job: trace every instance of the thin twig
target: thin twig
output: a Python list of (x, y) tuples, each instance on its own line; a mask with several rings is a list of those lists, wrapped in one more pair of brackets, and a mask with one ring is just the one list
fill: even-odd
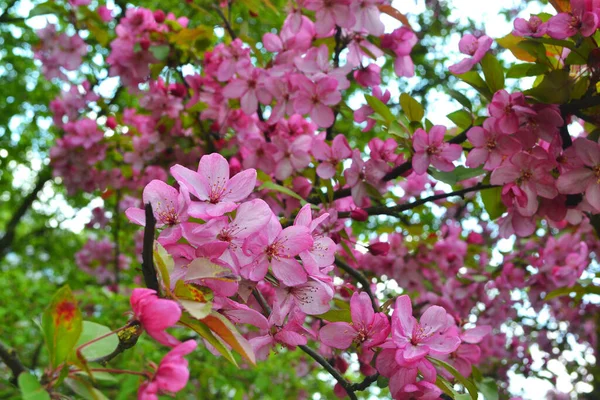
[(335, 264), (341, 269), (347, 273), (351, 276), (363, 286), (363, 291), (367, 293), (371, 300), (373, 308), (375, 311), (379, 308), (375, 297), (371, 290), (370, 283), (366, 277), (362, 273), (357, 270), (353, 268), (342, 260), (336, 257), (335, 260)]
[(11, 378), (11, 382), (16, 385), (18, 376), (22, 373), (28, 371), (21, 362), (17, 354), (14, 350), (10, 348), (5, 345), (0, 341), (0, 358), (7, 366), (11, 370), (13, 377)]
[(153, 260), (153, 252), (155, 233), (156, 220), (153, 214), (152, 207), (150, 203), (145, 204), (145, 219), (146, 217), (143, 242), (142, 260), (143, 258), (142, 266), (142, 270), (146, 287), (155, 290), (158, 294), (159, 290), (159, 284)]
[(229, 34), (232, 40), (234, 40), (238, 37), (230, 24), (230, 22), (227, 18), (223, 13), (219, 6), (215, 4), (213, 7), (216, 11), (222, 20), (225, 28)]

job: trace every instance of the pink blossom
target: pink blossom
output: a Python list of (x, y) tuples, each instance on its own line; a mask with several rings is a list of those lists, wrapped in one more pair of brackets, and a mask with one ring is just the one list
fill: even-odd
[(150, 336), (161, 344), (172, 347), (176, 346), (181, 343), (172, 336), (164, 331), (165, 329), (175, 325), (180, 319), (182, 312), (179, 306), (175, 301), (157, 298), (156, 291), (151, 289), (137, 288), (133, 290), (130, 301), (135, 317), (139, 321)]
[(374, 313), (372, 304), (369, 296), (364, 292), (355, 292), (352, 297), (350, 303), (350, 307), (352, 319), (352, 323), (342, 322), (336, 322), (330, 323), (320, 329), (319, 336), (321, 342), (331, 347), (341, 349), (345, 349), (349, 347), (354, 343), (361, 346), (365, 349), (377, 346), (384, 342), (390, 331), (390, 327), (387, 316), (382, 313)]
[(330, 308), (330, 303), (333, 298), (334, 291), (331, 282), (327, 282), (311, 279), (306, 282), (292, 287), (285, 288), (281, 287), (276, 290), (277, 299), (277, 303), (281, 309), (282, 315), (286, 315), (297, 307), (301, 311), (306, 314), (313, 315), (318, 315), (327, 312)]
[(443, 308), (438, 306), (431, 306), (424, 312), (419, 322), (413, 317), (411, 299), (406, 295), (402, 295), (396, 301), (396, 305), (395, 310), (392, 316), (392, 339), (403, 359), (409, 362), (414, 362), (424, 358), (427, 354), (436, 355), (441, 355), (448, 354), (456, 350), (460, 343), (460, 338), (451, 332), (446, 332), (448, 326), (449, 316)]
[(595, 13), (586, 9), (586, 4), (590, 0), (571, 0), (571, 12), (567, 13), (560, 13), (550, 18), (548, 25), (547, 32), (550, 37), (557, 39), (565, 39), (573, 36), (580, 32), (583, 37), (592, 36), (598, 27), (599, 17)]
[(187, 384), (189, 377), (188, 363), (184, 356), (192, 352), (197, 346), (196, 340), (188, 340), (173, 348), (161, 361), (151, 380), (142, 384), (138, 391), (138, 400), (158, 400), (158, 394), (173, 394), (183, 389)]
[(380, 74), (381, 68), (376, 64), (372, 63), (366, 67), (362, 67), (354, 71), (353, 75), (355, 80), (358, 85), (365, 87), (373, 87), (378, 86), (381, 82)]
[(465, 34), (459, 42), (459, 51), (464, 54), (469, 56), (458, 63), (451, 66), (447, 69), (454, 74), (462, 74), (467, 72), (472, 69), (475, 65), (481, 61), (493, 43), (493, 39), (485, 35), (478, 38), (470, 34)]
[(319, 225), (329, 217), (329, 213), (325, 213), (314, 219), (312, 217), (311, 205), (305, 204), (298, 213), (294, 221), (294, 225), (304, 226), (308, 228), (313, 238), (313, 243), (310, 248), (300, 253), (300, 256), (304, 264), (305, 269), (309, 272), (314, 268), (323, 268), (329, 266), (334, 263), (335, 257), (336, 246), (332, 239), (322, 234), (319, 234), (316, 230)]
[(336, 25), (346, 28), (351, 28), (356, 22), (354, 14), (350, 11), (350, 0), (304, 0), (304, 7), (309, 10), (314, 11), (316, 19), (315, 23), (316, 33), (320, 36), (326, 36), (330, 34)]
[(257, 112), (259, 100), (263, 104), (268, 104), (271, 100), (271, 96), (264, 86), (263, 82), (264, 71), (258, 68), (249, 67), (237, 68), (238, 78), (231, 81), (223, 90), (223, 95), (227, 98), (235, 98), (240, 99), (241, 110), (246, 114), (251, 115)]
[(380, 12), (377, 6), (384, 2), (381, 0), (357, 0), (352, 2), (350, 10), (356, 19), (356, 22), (353, 29), (357, 31), (365, 31), (374, 36), (381, 36), (384, 32), (385, 28), (383, 23), (380, 18)]
[(113, 19), (112, 10), (107, 7), (108, 6), (103, 5), (98, 7), (97, 12), (100, 18), (103, 22), (108, 22), (112, 20)]
[(538, 16), (531, 16), (528, 21), (522, 18), (516, 18), (514, 22), (514, 26), (513, 35), (521, 37), (541, 37), (545, 35), (547, 31), (548, 27), (548, 23), (544, 23)]
[[(367, 104), (365, 104), (355, 111), (354, 116), (354, 121), (358, 123), (367, 122), (366, 127), (361, 131), (366, 132), (371, 130), (376, 124), (376, 120), (368, 117), (374, 113), (372, 108)], [(389, 102), (391, 95), (389, 91), (382, 92), (381, 88), (378, 86), (374, 86), (372, 95), (385, 104)]]
[(226, 159), (218, 153), (202, 156), (199, 164), (197, 173), (180, 165), (171, 166), (171, 173), (181, 185), (186, 187), (200, 202), (192, 202), (189, 209), (190, 215), (199, 218), (208, 218), (220, 216), (237, 208), (237, 203), (245, 199), (254, 189), (256, 181), (256, 170), (249, 169), (234, 175), (230, 180), (229, 165)]
[(297, 91), (294, 100), (294, 107), (295, 111), (301, 114), (310, 114), (311, 119), (320, 127), (328, 127), (334, 124), (334, 114), (329, 106), (337, 104), (341, 101), (341, 95), (337, 88), (339, 83), (335, 78), (329, 77), (320, 78), (315, 84), (302, 75), (299, 75), (296, 83), (297, 87)]
[(567, 194), (576, 194), (584, 192), (586, 199), (593, 208), (600, 212), (600, 145), (593, 141), (579, 137), (574, 143), (576, 154), (583, 163), (584, 166), (568, 171), (560, 175), (557, 181), (557, 187), (560, 193)]
[(413, 147), (415, 152), (412, 158), (412, 163), (413, 169), (416, 174), (421, 175), (425, 173), (430, 164), (441, 171), (451, 171), (455, 168), (452, 162), (461, 157), (462, 149), (460, 145), (444, 142), (444, 136), (446, 131), (446, 127), (440, 125), (436, 125), (431, 128), (429, 133), (422, 129), (417, 129), (413, 136)]
[(382, 37), (381, 44), (382, 48), (389, 48), (397, 55), (394, 64), (394, 69), (397, 76), (402, 77), (410, 77), (414, 76), (414, 65), (410, 55), (411, 51), (418, 41), (417, 37), (413, 31), (403, 26), (395, 30), (390, 34), (386, 34)]
[(537, 113), (527, 105), (523, 92), (517, 92), (510, 94), (505, 90), (500, 90), (494, 94), (491, 102), (488, 106), (488, 110), (491, 116), (498, 119), (498, 127), (501, 133), (508, 134), (514, 134), (519, 128), (519, 118), (529, 115), (534, 115)]
[(278, 151), (273, 155), (277, 164), (275, 168), (275, 177), (282, 181), (288, 178), (295, 172), (303, 171), (311, 162), (311, 158), (309, 153), (313, 140), (311, 136), (307, 135), (301, 135), (292, 141), (288, 138), (277, 136), (272, 139), (272, 142), (278, 147)]
[(467, 137), (474, 147), (468, 154), (466, 160), (466, 167), (474, 168), (484, 163), (484, 169), (490, 171), (496, 168), (508, 157), (519, 151), (521, 147), (518, 141), (512, 137), (498, 132), (497, 120), (493, 118), (489, 118), (485, 120), (483, 127), (473, 127), (467, 133)]
[(313, 141), (312, 153), (317, 160), (322, 161), (318, 166), (316, 171), (319, 177), (325, 179), (329, 179), (335, 176), (337, 167), (340, 162), (351, 157), (352, 155), (352, 151), (345, 136), (341, 134), (335, 136), (331, 144), (331, 147), (326, 144), (324, 140), (317, 139)]

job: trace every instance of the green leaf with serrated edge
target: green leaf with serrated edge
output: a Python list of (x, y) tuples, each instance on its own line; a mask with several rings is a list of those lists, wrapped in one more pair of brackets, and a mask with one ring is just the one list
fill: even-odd
[[(497, 187), (495, 188), (486, 189), (480, 191), (480, 195), (486, 211), (490, 218), (490, 220), (494, 220), (500, 217), (506, 211), (506, 207), (502, 201), (501, 197), (502, 191), (502, 187)], [(486, 177), (482, 183), (485, 184), (489, 184), (489, 177)]]
[(83, 326), (81, 313), (69, 286), (64, 286), (56, 292), (49, 305), (44, 312), (42, 316), (42, 326), (46, 343), (49, 353), (50, 364), (54, 367), (56, 367), (66, 360), (74, 348), (80, 336)]
[(445, 369), (461, 384), (466, 388), (470, 395), (472, 400), (478, 400), (478, 392), (476, 387), (473, 382), (466, 378), (452, 366), (444, 361), (440, 360), (427, 356), (426, 358), (434, 364)]
[(465, 129), (471, 126), (473, 122), (472, 114), (465, 110), (458, 110), (447, 115), (447, 117), (459, 127)]
[(380, 100), (373, 96), (365, 95), (365, 98), (368, 104), (373, 110), (377, 114), (383, 118), (388, 125), (395, 119), (394, 115), (392, 114), (387, 105), (386, 105)]
[(174, 290), (174, 294), (177, 300), (183, 307), (187, 311), (195, 318), (200, 319), (204, 318), (210, 314), (212, 310), (212, 302), (213, 296), (212, 292), (209, 288), (201, 286), (196, 286), (192, 284), (186, 283), (182, 280), (178, 280)]
[(404, 112), (410, 121), (414, 121), (416, 122), (421, 121), (424, 115), (424, 110), (421, 104), (417, 101), (411, 96), (403, 92), (400, 96), (400, 104)]
[(35, 376), (26, 372), (22, 372), (18, 377), (18, 384), (23, 400), (50, 400), (50, 396), (48, 392), (43, 388), (41, 384)]
[(348, 309), (331, 309), (325, 313), (318, 315), (314, 315), (314, 317), (322, 319), (331, 322), (348, 322), (348, 323), (352, 322), (350, 310)]
[(225, 346), (222, 340), (214, 335), (207, 325), (193, 318), (188, 314), (184, 312), (179, 322), (181, 324), (191, 329), (197, 333), (203, 338), (209, 342), (214, 348), (230, 362), (237, 367), (238, 365), (230, 350)]
[(462, 166), (457, 166), (453, 171), (447, 172), (439, 171), (432, 168), (428, 168), (428, 173), (437, 180), (446, 183), (450, 185), (454, 185), (462, 181), (478, 176), (482, 175), (486, 173), (482, 168), (466, 168)]
[(157, 240), (154, 244), (153, 254), (155, 265), (157, 268), (160, 277), (163, 282), (164, 287), (168, 295), (169, 294), (171, 285), (170, 280), (170, 276), (174, 270), (174, 262), (172, 257)]
[(496, 57), (492, 53), (487, 53), (481, 61), (482, 69), (488, 86), (493, 93), (497, 92), (499, 90), (504, 89), (504, 70), (502, 66)]
[(303, 206), (304, 205), (307, 204), (306, 200), (299, 195), (293, 191), (285, 187), (280, 185), (273, 182), (266, 182), (260, 186), (258, 190), (267, 190), (276, 191), (282, 193), (299, 200)]
[(497, 384), (494, 379), (489, 377), (485, 377), (479, 382), (477, 382), (477, 386), (479, 390), (483, 395), (485, 400), (499, 400), (499, 396)]
[(509, 78), (518, 78), (541, 75), (547, 72), (549, 68), (549, 66), (542, 64), (538, 64), (524, 63), (522, 64), (517, 64), (513, 65), (508, 69), (506, 77)]
[(470, 71), (463, 74), (457, 75), (457, 78), (463, 81), (471, 86), (488, 99), (492, 99), (492, 94), (487, 84), (476, 71)]
[(235, 326), (224, 316), (216, 312), (213, 312), (209, 315), (201, 320), (212, 332), (218, 336), (235, 351), (252, 364), (255, 365), (255, 356), (251, 346), (247, 340), (240, 334)]
[[(81, 349), (81, 353), (87, 360), (91, 360), (106, 356), (107, 355), (112, 353), (117, 347), (119, 343), (118, 335), (112, 334)], [(82, 332), (77, 343), (76, 348), (99, 337), (109, 333), (111, 329), (103, 325), (88, 321), (83, 321), (83, 325)]]
[(465, 95), (458, 91), (451, 89), (447, 90), (447, 91), (450, 96), (461, 104), (461, 105), (469, 110), (472, 110), (472, 104), (471, 102)]

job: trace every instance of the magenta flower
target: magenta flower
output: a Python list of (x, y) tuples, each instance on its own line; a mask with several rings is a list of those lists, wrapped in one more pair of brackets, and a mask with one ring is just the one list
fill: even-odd
[(462, 150), (461, 146), (444, 142), (444, 136), (446, 131), (446, 127), (440, 125), (436, 125), (431, 128), (429, 133), (422, 129), (417, 129), (413, 136), (413, 147), (415, 152), (412, 158), (412, 166), (415, 173), (421, 175), (425, 173), (430, 164), (441, 171), (452, 171), (454, 168), (452, 161), (456, 160), (461, 157)]
[(354, 15), (350, 10), (350, 0), (304, 0), (304, 7), (309, 10), (314, 11), (316, 19), (315, 24), (316, 33), (320, 36), (325, 36), (331, 33), (336, 25), (346, 28), (352, 28), (356, 21)]
[[(165, 183), (159, 180), (153, 180), (144, 187), (143, 196), (143, 203), (146, 204), (150, 203), (157, 223), (157, 228), (164, 227), (159, 236), (161, 243), (168, 244), (177, 242), (183, 235), (182, 227), (181, 223), (187, 221), (188, 217), (187, 209), (190, 203), (189, 195), (186, 188), (182, 187), (180, 191)], [(141, 208), (131, 207), (126, 210), (126, 215), (130, 221), (142, 226), (146, 225), (145, 210)]]
[(355, 16), (356, 20), (353, 30), (360, 32), (363, 30), (374, 36), (381, 36), (384, 32), (385, 28), (383, 23), (380, 18), (380, 12), (377, 5), (383, 4), (381, 0), (357, 0), (352, 2), (351, 7), (351, 13)]
[(530, 115), (534, 115), (537, 113), (527, 105), (524, 95), (520, 92), (517, 92), (510, 94), (505, 90), (500, 90), (494, 94), (491, 102), (488, 106), (488, 110), (491, 116), (498, 119), (498, 127), (501, 133), (508, 134), (513, 134), (519, 129), (520, 117), (524, 117)]
[(328, 346), (339, 349), (346, 349), (354, 343), (368, 349), (379, 345), (384, 342), (390, 331), (390, 327), (388, 319), (386, 315), (382, 313), (374, 313), (372, 304), (369, 296), (364, 292), (355, 292), (351, 298), (350, 305), (352, 323), (342, 322), (336, 322), (330, 323), (321, 328), (319, 335), (321, 342)]
[(318, 176), (324, 179), (329, 179), (335, 176), (337, 167), (340, 162), (351, 157), (352, 155), (352, 151), (345, 136), (341, 134), (335, 136), (331, 144), (331, 147), (326, 144), (324, 140), (314, 140), (311, 151), (313, 155), (317, 160), (322, 161), (318, 166), (316, 171)]
[(311, 279), (305, 283), (292, 287), (282, 288), (278, 288), (276, 292), (277, 298), (277, 303), (281, 310), (281, 314), (284, 316), (297, 308), (303, 313), (311, 315), (318, 315), (327, 312), (330, 308), (330, 303), (333, 298), (334, 292), (332, 283)]
[(529, 21), (522, 18), (517, 18), (514, 22), (514, 26), (513, 35), (521, 37), (541, 37), (545, 35), (547, 31), (548, 27), (548, 23), (544, 23), (538, 16), (531, 16)]
[[(358, 123), (367, 122), (366, 126), (362, 130), (363, 132), (367, 132), (371, 130), (376, 124), (376, 120), (372, 118), (369, 118), (374, 112), (372, 108), (366, 103), (354, 112), (354, 121)], [(375, 86), (372, 91), (372, 95), (385, 104), (387, 104), (391, 97), (390, 93), (387, 89), (384, 93), (379, 86)]]
[(181, 185), (186, 187), (201, 203), (193, 202), (189, 208), (189, 214), (197, 218), (208, 218), (217, 217), (236, 209), (238, 203), (246, 198), (254, 189), (256, 181), (256, 170), (248, 169), (237, 174), (230, 179), (229, 165), (226, 159), (218, 153), (202, 156), (199, 164), (197, 173), (180, 165), (171, 166), (171, 173)]
[(512, 137), (498, 132), (497, 124), (497, 120), (493, 118), (488, 118), (484, 123), (483, 127), (473, 127), (467, 133), (467, 137), (474, 147), (468, 154), (466, 160), (466, 166), (472, 168), (478, 167), (479, 165), (484, 164), (484, 169), (490, 171), (498, 167), (504, 159), (521, 150), (520, 143)]
[(389, 48), (397, 55), (394, 64), (394, 69), (397, 76), (402, 77), (410, 77), (414, 76), (414, 64), (410, 56), (411, 51), (418, 41), (416, 34), (408, 28), (404, 27), (400, 27), (392, 32), (391, 34), (386, 34), (382, 37), (381, 44), (382, 48)]
[(198, 346), (195, 340), (189, 340), (180, 344), (169, 352), (165, 356), (161, 361), (154, 375), (150, 381), (142, 384), (138, 391), (138, 400), (158, 400), (158, 394), (173, 394), (183, 389), (187, 384), (189, 377), (188, 363), (184, 356), (192, 352)]
[(461, 342), (458, 336), (451, 332), (446, 332), (449, 324), (449, 316), (444, 308), (435, 305), (428, 308), (423, 314), (419, 322), (413, 317), (411, 299), (406, 295), (402, 295), (396, 301), (396, 306), (392, 318), (392, 339), (403, 359), (408, 362), (414, 362), (419, 360), (430, 354), (435, 355), (442, 355), (451, 353), (457, 349)]
[(584, 166), (568, 171), (560, 175), (557, 181), (557, 187), (559, 192), (565, 194), (576, 194), (584, 192), (586, 199), (591, 206), (598, 211), (600, 211), (600, 145), (593, 141), (579, 137), (574, 143), (576, 154), (583, 162)]
[(260, 335), (250, 339), (249, 342), (258, 360), (265, 360), (268, 356), (271, 348), (277, 344), (284, 346), (291, 350), (295, 349), (297, 345), (307, 345), (307, 340), (306, 335), (310, 334), (308, 330), (302, 326), (306, 315), (296, 312), (290, 314), (288, 321), (284, 323), (286, 315), (281, 313), (279, 306), (275, 303), (269, 319), (267, 328), (261, 330)]
[(453, 65), (448, 68), (451, 73), (456, 74), (462, 74), (467, 72), (473, 68), (476, 64), (480, 62), (490, 48), (494, 40), (486, 35), (484, 35), (478, 38), (470, 34), (465, 34), (459, 42), (459, 51), (464, 54), (469, 56), (458, 63)]
[(241, 110), (247, 115), (252, 115), (257, 112), (259, 100), (263, 104), (268, 104), (271, 100), (271, 96), (269, 92), (265, 87), (264, 82), (264, 71), (258, 68), (248, 67), (238, 68), (237, 72), (239, 77), (228, 83), (223, 90), (223, 95), (228, 98), (240, 99)]
[(293, 140), (281, 136), (277, 136), (272, 139), (273, 144), (279, 149), (273, 156), (277, 163), (275, 170), (275, 177), (279, 180), (283, 181), (292, 175), (295, 171), (300, 171), (307, 167), (311, 162), (310, 151), (313, 139), (310, 135), (300, 135)]
[(324, 77), (319, 79), (315, 84), (303, 75), (298, 75), (296, 80), (297, 90), (294, 99), (294, 109), (297, 113), (304, 114), (310, 114), (311, 119), (320, 127), (328, 127), (334, 124), (334, 114), (329, 106), (337, 104), (341, 101), (341, 95), (338, 89), (338, 80), (332, 77)]
[(301, 208), (294, 221), (294, 225), (303, 226), (307, 227), (313, 238), (313, 245), (307, 250), (300, 253), (300, 258), (302, 259), (305, 269), (310, 273), (316, 268), (323, 268), (332, 265), (335, 260), (336, 245), (330, 237), (316, 233), (316, 228), (325, 220), (330, 216), (326, 212), (313, 220), (310, 203)]
[(597, 29), (599, 21), (599, 17), (592, 11), (586, 9), (586, 4), (590, 0), (571, 0), (571, 12), (567, 13), (561, 13), (549, 19), (548, 24), (547, 32), (550, 37), (557, 39), (565, 39), (573, 36), (580, 32), (583, 37), (591, 36)]
[(242, 277), (258, 282), (264, 278), (270, 265), (274, 274), (285, 286), (295, 286), (307, 282), (307, 274), (295, 257), (302, 252), (309, 249), (313, 244), (313, 240), (307, 227), (301, 226), (291, 226), (283, 229), (278, 219), (274, 215), (261, 233), (252, 238), (248, 239), (244, 245), (244, 252), (252, 257), (252, 261), (241, 269)]
[(174, 325), (179, 321), (182, 313), (181, 309), (175, 301), (158, 298), (155, 290), (142, 288), (137, 288), (132, 291), (130, 302), (136, 319), (140, 322), (147, 333), (161, 344), (172, 347), (177, 346), (180, 342), (172, 336), (164, 331), (165, 329)]

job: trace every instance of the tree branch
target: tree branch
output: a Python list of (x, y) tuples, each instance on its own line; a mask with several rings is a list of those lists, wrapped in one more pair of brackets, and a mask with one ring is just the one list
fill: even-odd
[(156, 220), (153, 214), (152, 207), (150, 203), (145, 204), (145, 219), (146, 217), (143, 241), (142, 261), (142, 270), (146, 287), (155, 290), (158, 294), (159, 290), (159, 284), (153, 260), (153, 252), (155, 233)]
[(371, 300), (372, 304), (374, 310), (377, 311), (378, 307), (375, 296), (372, 292), (370, 287), (370, 283), (366, 277), (360, 272), (353, 268), (342, 260), (336, 257), (335, 260), (335, 264), (342, 270), (347, 273), (351, 276), (363, 286), (363, 290), (368, 294)]
[(16, 385), (18, 376), (22, 373), (27, 371), (21, 362), (17, 354), (14, 350), (10, 348), (5, 345), (0, 341), (0, 358), (7, 366), (11, 371), (13, 376), (11, 382)]
[(232, 40), (236, 40), (237, 36), (231, 25), (229, 21), (223, 13), (219, 6), (215, 4), (213, 7), (216, 11), (222, 20), (224, 25), (224, 27), (230, 36)]

